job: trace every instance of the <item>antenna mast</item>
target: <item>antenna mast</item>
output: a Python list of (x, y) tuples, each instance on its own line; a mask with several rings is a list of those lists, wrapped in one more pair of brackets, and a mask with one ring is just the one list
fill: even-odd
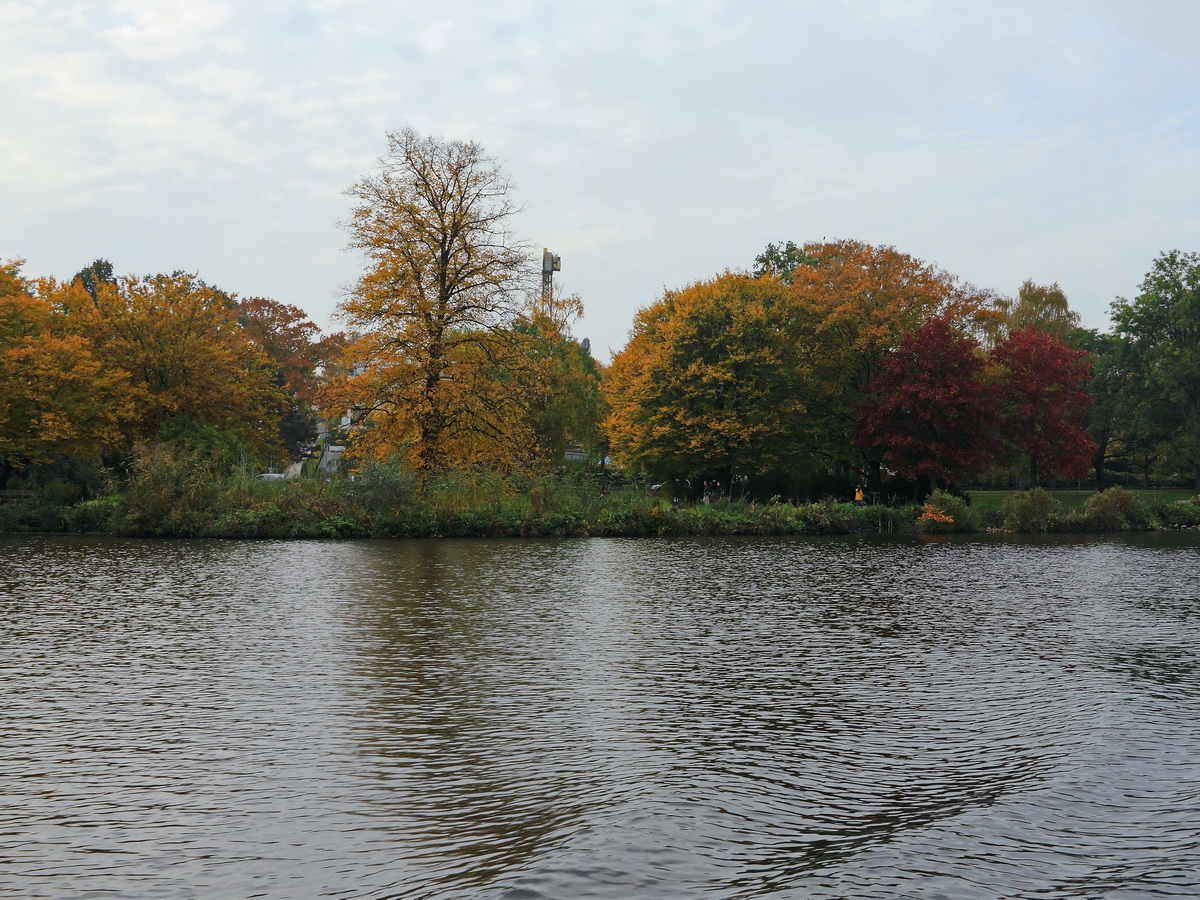
[(553, 273), (561, 270), (561, 260), (560, 256), (544, 248), (542, 266), (542, 300), (544, 305), (549, 306), (553, 298)]

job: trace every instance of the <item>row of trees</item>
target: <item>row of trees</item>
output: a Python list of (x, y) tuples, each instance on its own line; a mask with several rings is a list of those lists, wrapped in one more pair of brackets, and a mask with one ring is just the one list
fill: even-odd
[(958, 481), (1023, 458), (1029, 461), (1031, 482), (1046, 473), (1082, 478), (1091, 459), (1092, 442), (1082, 429), (1086, 409), (1087, 355), (1025, 320), (1047, 314), (1062, 292), (1026, 283), (1016, 303), (1000, 300), (895, 249), (845, 242), (767, 247), (753, 273), (728, 273), (667, 295), (638, 314), (629, 344), (613, 361), (607, 389), (612, 408), (608, 430), (617, 453), (661, 479), (733, 481), (736, 476), (793, 489), (830, 474), (880, 483), (882, 469), (909, 480)]
[[(402, 451), (416, 472), (436, 472), (450, 465), (556, 463), (567, 444), (588, 445), (601, 456), (609, 445), (621, 461), (656, 478), (730, 483), (733, 475), (788, 481), (884, 459), (904, 473), (953, 476), (967, 470), (948, 461), (941, 471), (931, 459), (907, 467), (894, 453), (885, 454), (882, 428), (857, 441), (872, 380), (901, 338), (935, 317), (998, 340), (1004, 327), (1053, 310), (1053, 292), (1029, 285), (1016, 305), (1002, 302), (900, 252), (853, 243), (768, 247), (754, 273), (726, 275), (667, 296), (638, 315), (632, 339), (604, 376), (568, 327), (579, 305), (539, 296), (527, 265), (532, 253), (510, 233), (511, 188), (501, 169), (475, 143), (439, 142), (408, 130), (391, 134), (378, 170), (349, 189), (355, 208), (345, 228), (369, 264), (341, 309), (357, 335), (347, 351), (343, 376), (333, 379), (324, 397), (330, 408), (347, 409), (350, 437), (359, 452), (386, 455)], [(1038, 452), (1034, 465), (1058, 465), (1063, 453)], [(969, 468), (984, 467), (982, 452)]]
[(378, 171), (347, 191), (357, 201), (346, 230), (371, 263), (340, 309), (352, 332), (325, 337), (297, 308), (264, 298), (240, 299), (187, 273), (115, 278), (110, 264), (100, 259), (68, 281), (23, 276), (19, 260), (0, 267), (0, 486), (14, 469), (58, 458), (106, 456), (118, 464), (138, 441), (166, 440), (205, 450), (235, 450), (244, 458), (275, 465), (302, 456), (316, 436), (317, 408), (358, 456), (398, 457), (423, 477), (456, 466), (536, 467), (560, 463), (568, 446), (599, 447), (603, 411), (599, 368), (586, 341), (577, 341), (569, 330), (583, 310), (578, 297), (544, 296), (535, 290), (529, 249), (510, 233), (511, 189), (501, 169), (473, 143), (441, 143), (407, 131), (389, 135), (389, 152)]
[(342, 336), (323, 337), (300, 309), (263, 298), (240, 299), (185, 273), (116, 278), (108, 261), (98, 260), (68, 281), (24, 277), (19, 260), (0, 267), (0, 485), (14, 469), (63, 457), (107, 457), (119, 463), (139, 440), (170, 439), (205, 449), (238, 451), (262, 460), (281, 461), (295, 457), (315, 434), (315, 406), (319, 372), (340, 351)]
[(350, 410), (351, 438), (361, 451), (382, 455), (402, 450), (417, 471), (436, 471), (449, 465), (555, 463), (567, 444), (580, 444), (658, 479), (730, 484), (736, 475), (795, 491), (829, 478), (880, 480), (881, 473), (948, 481), (1010, 471), (1033, 485), (1048, 476), (1083, 478), (1090, 463), (1103, 483), (1106, 463), (1187, 466), (1198, 455), (1197, 392), (1186, 387), (1197, 360), (1178, 356), (1188, 339), (1174, 319), (1196, 323), (1196, 257), (1170, 253), (1159, 259), (1138, 300), (1114, 304), (1114, 334), (1083, 331), (1061, 288), (1025, 282), (1014, 300), (980, 290), (897, 250), (852, 242), (768, 245), (749, 273), (728, 273), (666, 295), (637, 314), (629, 342), (604, 374), (569, 331), (577, 303), (528, 302), (538, 295), (527, 265), (533, 254), (511, 235), (511, 187), (499, 166), (474, 143), (442, 143), (407, 130), (391, 134), (378, 170), (349, 189), (356, 206), (346, 229), (369, 263), (342, 310), (358, 336), (348, 352), (346, 376), (334, 380), (326, 396), (329, 405)]
[(666, 295), (638, 313), (629, 344), (614, 360), (607, 387), (612, 407), (608, 430), (617, 453), (661, 478), (731, 481), (736, 474), (797, 489), (829, 472), (880, 483), (882, 470), (910, 480), (949, 481), (994, 477), (1034, 486), (1047, 476), (1082, 480), (1091, 466), (1100, 489), (1114, 470), (1138, 474), (1148, 487), (1152, 476), (1178, 479), (1200, 492), (1200, 254), (1175, 251), (1160, 254), (1133, 301), (1120, 297), (1111, 305), (1112, 333), (1083, 329), (1058, 285), (1023, 284), (1015, 300), (979, 290), (894, 249), (844, 241), (799, 246), (791, 242), (768, 245), (749, 273), (727, 273)]
[(731, 272), (670, 292), (637, 313), (629, 341), (605, 372), (570, 328), (583, 310), (578, 298), (542, 294), (527, 246), (512, 234), (512, 189), (501, 167), (474, 142), (443, 142), (406, 130), (391, 134), (377, 170), (351, 187), (352, 215), (343, 225), (368, 264), (340, 308), (349, 333), (324, 338), (299, 309), (261, 298), (241, 300), (186, 274), (119, 278), (100, 260), (68, 282), (24, 278), (16, 262), (0, 267), (0, 459), (10, 468), (53, 455), (127, 450), (134, 440), (219, 432), (265, 457), (295, 458), (312, 439), (317, 407), (359, 457), (400, 458), (421, 478), (454, 467), (543, 468), (561, 465), (564, 449), (576, 445), (656, 478), (689, 483), (751, 481), (770, 493), (819, 492), (823, 483), (897, 478), (949, 482), (1006, 471), (1033, 485), (1046, 476), (1083, 478), (1090, 463), (1101, 486), (1111, 465), (1140, 472), (1184, 471), (1200, 482), (1200, 256), (1175, 252), (1159, 256), (1135, 300), (1113, 303), (1113, 333), (1083, 330), (1059, 286), (1025, 283), (1014, 300), (994, 295), (895, 249), (851, 241), (769, 244), (750, 271)]

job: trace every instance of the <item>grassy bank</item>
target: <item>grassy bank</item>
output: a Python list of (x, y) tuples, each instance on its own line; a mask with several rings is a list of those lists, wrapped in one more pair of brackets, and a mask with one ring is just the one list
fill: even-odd
[[(1185, 490), (1165, 489), (1122, 489), (1151, 508), (1188, 500), (1192, 497), (1191, 492)], [(993, 489), (969, 490), (972, 506), (980, 509), (1001, 510), (1009, 499), (1026, 492), (1013, 490)], [(1061, 504), (1065, 510), (1082, 510), (1090, 498), (1097, 494), (1095, 490), (1083, 488), (1066, 490), (1048, 490), (1047, 493)]]
[(589, 489), (585, 486), (544, 483), (490, 485), (469, 491), (438, 486), (389, 504), (355, 484), (283, 483), (232, 480), (199, 496), (151, 499), (133, 492), (67, 506), (36, 500), (0, 507), (0, 532), (97, 533), (142, 537), (290, 538), (767, 535), (887, 533), (967, 533), (1002, 530), (1021, 533), (1147, 530), (1155, 528), (1200, 528), (1200, 504), (1148, 506), (1136, 498), (1107, 498), (1070, 509), (1050, 497), (1016, 494), (1002, 507), (971, 507), (954, 498), (932, 498), (923, 506), (883, 507), (828, 501), (806, 504), (721, 501), (709, 504), (677, 505), (642, 491)]
[(422, 485), (397, 468), (379, 464), (366, 465), (351, 479), (263, 482), (245, 474), (220, 473), (202, 458), (166, 451), (141, 457), (118, 492), (82, 503), (63, 503), (61, 492), (46, 491), (34, 499), (0, 506), (0, 532), (95, 532), (129, 536), (253, 538), (724, 535), (846, 534), (867, 532), (932, 533), (1007, 530), (1016, 532), (1109, 531), (1200, 526), (1200, 502), (1175, 503), (1173, 498), (1145, 498), (1118, 488), (1070, 502), (1046, 491), (1010, 492), (968, 504), (959, 498), (938, 492), (922, 506), (862, 506), (830, 500), (806, 504), (721, 501), (708, 504), (676, 504), (647, 490), (619, 485), (587, 472), (532, 478), (484, 472), (456, 472)]
[(1179, 496), (1179, 492), (1136, 492), (1114, 487), (1101, 492), (1049, 491), (1037, 489), (1027, 491), (979, 492), (970, 495), (970, 505), (962, 499), (938, 492), (929, 498), (916, 522), (918, 529), (929, 532), (999, 530), (1021, 533), (1058, 532), (1104, 532), (1194, 528), (1200, 527), (1200, 497)]
[(762, 505), (737, 501), (679, 506), (641, 490), (602, 490), (595, 486), (541, 481), (464, 486), (460, 481), (452, 487), (440, 483), (397, 502), (386, 502), (355, 484), (231, 482), (203, 497), (149, 499), (130, 492), (69, 507), (30, 502), (0, 508), (0, 532), (98, 532), (141, 537), (304, 538), (367, 537), (467, 537), (842, 534), (878, 531), (913, 532), (917, 508), (859, 507), (849, 503), (781, 504)]

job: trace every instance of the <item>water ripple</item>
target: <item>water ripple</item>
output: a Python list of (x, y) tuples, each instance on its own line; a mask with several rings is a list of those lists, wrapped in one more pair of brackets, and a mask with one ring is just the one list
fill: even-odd
[(1119, 539), (783, 539), (301, 543), (163, 542), (81, 538), (0, 538), (0, 894), (24, 897), (294, 897), (447, 898), (906, 897), (995, 898), (1194, 897), (1200, 890), (1200, 551), (1193, 536), (1156, 535)]

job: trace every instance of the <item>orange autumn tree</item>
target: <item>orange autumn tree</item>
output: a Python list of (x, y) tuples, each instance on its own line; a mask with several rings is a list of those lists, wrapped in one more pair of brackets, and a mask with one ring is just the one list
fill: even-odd
[(802, 263), (791, 274), (791, 292), (816, 321), (813, 339), (814, 392), (810, 412), (819, 453), (829, 465), (846, 467), (855, 463), (856, 405), (864, 400), (866, 388), (887, 355), (898, 347), (902, 338), (933, 317), (942, 317), (964, 334), (980, 333), (998, 316), (991, 294), (959, 281), (955, 276), (888, 246), (873, 246), (853, 240), (805, 244)]
[(66, 329), (66, 320), (54, 302), (57, 285), (48, 281), (29, 282), (20, 275), (20, 260), (0, 264), (0, 487), (11, 469), (49, 459), (52, 454), (90, 456), (119, 441), (123, 423), (130, 411), (129, 396), (122, 374), (105, 368), (97, 357), (89, 339)]
[(532, 262), (529, 249), (514, 237), (509, 224), (516, 210), (511, 199), (512, 186), (500, 166), (474, 142), (443, 141), (408, 130), (387, 133), (388, 148), (376, 172), (363, 178), (347, 191), (356, 203), (346, 224), (351, 247), (364, 253), (368, 265), (340, 309), (353, 334), (337, 376), (322, 396), (322, 405), (333, 417), (347, 410), (353, 451), (383, 457), (402, 452), (422, 476), (473, 462), (509, 464), (528, 442), (515, 369), (523, 364), (513, 328), (531, 284)]
[(322, 336), (319, 328), (302, 309), (267, 298), (251, 297), (238, 300), (237, 317), (247, 339), (265, 353), (278, 380), (289, 394), (305, 401), (311, 401), (317, 392), (320, 368), (336, 358), (344, 336), (340, 334)]
[(155, 439), (167, 429), (192, 423), (224, 429), (239, 436), (260, 452), (278, 453), (278, 411), (282, 400), (266, 353), (250, 340), (238, 320), (239, 310), (236, 298), (187, 273), (122, 278), (94, 285), (94, 297), (79, 284), (57, 287), (73, 332), (95, 336), (96, 353), (108, 372), (123, 372), (133, 412), (126, 426), (129, 441)]
[(661, 300), (638, 311), (629, 343), (614, 359), (604, 381), (611, 412), (606, 424), (614, 455), (626, 465), (662, 479), (714, 479), (727, 488), (733, 476), (773, 473), (791, 466), (808, 451), (807, 407), (811, 323), (782, 280), (729, 273), (664, 295)]

